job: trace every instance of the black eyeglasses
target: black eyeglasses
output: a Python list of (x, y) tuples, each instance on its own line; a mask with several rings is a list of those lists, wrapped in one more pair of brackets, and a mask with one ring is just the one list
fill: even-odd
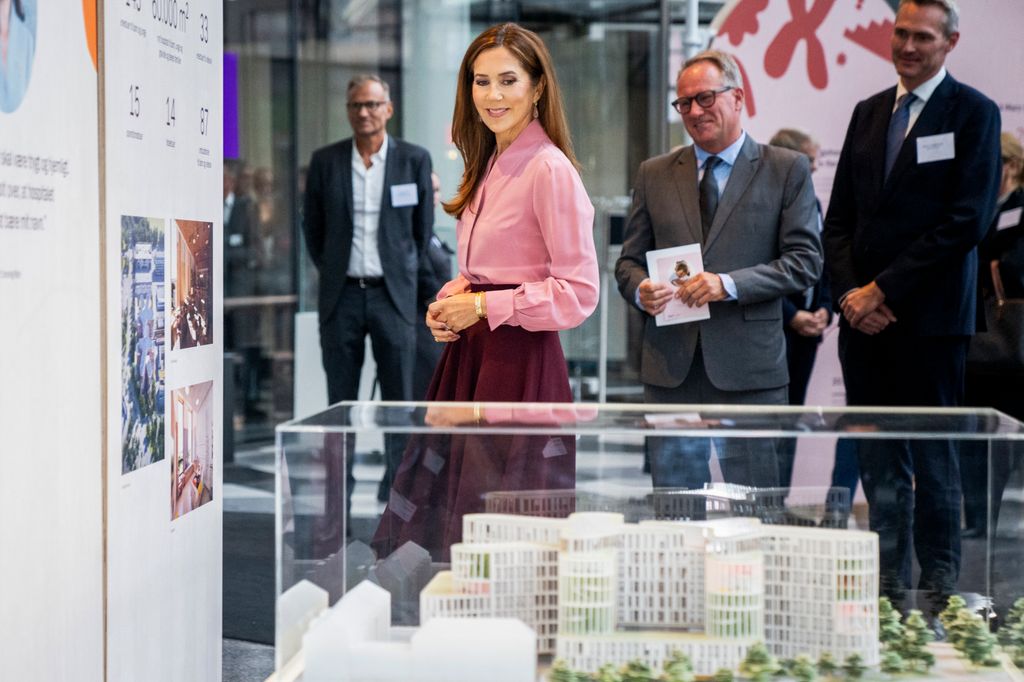
[(692, 97), (681, 97), (675, 100), (671, 103), (674, 109), (681, 114), (687, 114), (691, 110), (692, 102), (696, 101), (704, 110), (713, 106), (716, 100), (717, 95), (721, 94), (733, 89), (733, 86), (726, 86), (715, 90), (709, 90), (698, 93)]
[(346, 103), (348, 110), (355, 113), (364, 108), (371, 113), (375, 112), (381, 106), (388, 104), (388, 101), (366, 101), (362, 102), (354, 101)]

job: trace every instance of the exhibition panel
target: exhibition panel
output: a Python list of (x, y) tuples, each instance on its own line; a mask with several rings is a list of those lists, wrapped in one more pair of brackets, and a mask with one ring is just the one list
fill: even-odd
[[(588, 679), (629, 666), (659, 674), (742, 672), (760, 657), (793, 667), (801, 659), (892, 670), (898, 645), (879, 637), (879, 627), (892, 619), (892, 607), (908, 614), (906, 632), (921, 621), (957, 633), (983, 618), (1007, 627), (1020, 617), (1011, 607), (1024, 593), (1024, 580), (1016, 569), (1024, 552), (1024, 491), (1016, 465), (1024, 449), (1024, 425), (992, 409), (816, 409), (765, 407), (461, 403), (354, 403), (340, 403), (325, 411), (278, 427), (276, 451), (277, 602), (276, 649), (277, 679), (342, 680), (439, 679), (537, 680), (538, 671), (550, 670), (551, 679)], [(948, 680), (973, 667), (951, 643), (900, 649), (902, 666)], [(380, 479), (379, 450), (401, 452), (401, 464), (382, 501), (348, 497), (355, 483)], [(984, 679), (1007, 679), (1016, 650), (1007, 643), (1000, 654), (992, 645)], [(858, 461), (871, 503), (857, 493)]]
[[(58, 3), (25, 0), (0, 3), (0, 302), (0, 430), (4, 435), (0, 454), (0, 646), (4, 680), (103, 680), (103, 487), (99, 473), (102, 444), (102, 374), (97, 364), (101, 354), (100, 210), (97, 78), (97, 22), (95, 2)], [(61, 655), (53, 656), (54, 642), (60, 642)]]
[(109, 587), (105, 602), (107, 680), (219, 680), (221, 675), (223, 464), (223, 210), (220, 190), (223, 160), (223, 90), (222, 5), (212, 0), (146, 3), (135, 1), (104, 4), (102, 43), (105, 237), (106, 426), (105, 568)]

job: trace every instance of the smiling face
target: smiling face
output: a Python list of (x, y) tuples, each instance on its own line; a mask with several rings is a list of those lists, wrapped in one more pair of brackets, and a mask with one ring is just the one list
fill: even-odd
[[(694, 98), (691, 104), (689, 112), (681, 115), (687, 131), (696, 144), (702, 149), (713, 154), (721, 152), (738, 139), (742, 131), (741, 114), (743, 103), (743, 89), (735, 88), (716, 95), (714, 103), (707, 108), (701, 107)], [(681, 73), (677, 82), (677, 97), (695, 98), (701, 92), (721, 89), (724, 85), (721, 72), (716, 65), (708, 61), (697, 61)]]
[(943, 65), (947, 54), (956, 46), (960, 33), (954, 32), (947, 38), (945, 34), (946, 18), (945, 10), (935, 5), (919, 5), (909, 2), (902, 5), (898, 11), (891, 41), (892, 58), (897, 72), (906, 88), (911, 91), (937, 74)]
[(473, 80), (472, 95), (475, 108), (486, 126), (495, 134), (499, 152), (508, 147), (532, 120), (534, 105), (540, 98), (543, 88), (543, 82), (534, 84), (515, 56), (506, 47), (496, 47), (481, 52), (473, 64)]
[(379, 82), (368, 80), (355, 87), (348, 93), (347, 110), (348, 118), (354, 134), (358, 138), (369, 139), (383, 135), (388, 121), (393, 116), (393, 106), (389, 99), (388, 94)]

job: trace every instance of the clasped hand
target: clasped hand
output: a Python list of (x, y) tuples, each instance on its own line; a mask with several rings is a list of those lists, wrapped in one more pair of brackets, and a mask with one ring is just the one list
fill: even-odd
[(480, 321), (476, 311), (475, 293), (461, 293), (441, 299), (430, 304), (425, 317), (426, 324), (435, 340), (439, 342), (453, 342), (459, 339), (459, 333)]
[(648, 278), (641, 282), (638, 289), (640, 304), (647, 313), (654, 316), (663, 312), (669, 301), (674, 297), (689, 307), (700, 306), (710, 302), (724, 300), (727, 296), (720, 276), (714, 273), (702, 272), (688, 278), (676, 288), (666, 283), (655, 283)]
[(824, 308), (820, 308), (814, 312), (803, 310), (798, 310), (794, 315), (789, 324), (792, 329), (798, 334), (805, 337), (818, 337), (822, 335), (826, 328), (828, 323), (828, 311)]
[(857, 330), (868, 335), (875, 335), (897, 320), (890, 308), (884, 304), (885, 295), (874, 281), (867, 285), (852, 290), (846, 295), (841, 304), (842, 313), (852, 327)]

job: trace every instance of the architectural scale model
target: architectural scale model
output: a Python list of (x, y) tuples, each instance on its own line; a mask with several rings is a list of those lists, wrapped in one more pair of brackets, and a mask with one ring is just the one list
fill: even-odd
[(435, 618), (483, 617), (520, 619), (537, 632), (537, 651), (564, 659), (571, 670), (594, 672), (605, 663), (620, 665), (637, 657), (655, 669), (676, 649), (692, 659), (697, 674), (710, 675), (722, 668), (736, 669), (751, 645), (763, 640), (775, 656), (788, 659), (804, 653), (816, 659), (826, 651), (839, 661), (856, 652), (867, 666), (879, 663), (878, 622), (878, 545), (875, 533), (763, 524), (755, 518), (627, 523), (619, 513), (577, 513), (563, 519), (496, 514), (473, 514), (464, 516), (464, 542), (451, 546), (452, 570), (439, 573), (420, 594), (420, 621), (426, 626)]
[(419, 628), (392, 628), (390, 595), (385, 589), (364, 580), (312, 622), (302, 641), (304, 660), (303, 682), (477, 682), (484, 680), (499, 682), (536, 682), (536, 636), (523, 622), (511, 618), (456, 619), (436, 618)]

